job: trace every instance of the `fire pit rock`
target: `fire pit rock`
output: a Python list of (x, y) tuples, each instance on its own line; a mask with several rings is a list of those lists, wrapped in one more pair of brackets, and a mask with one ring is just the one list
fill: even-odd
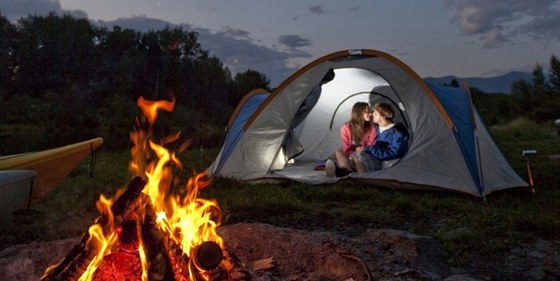
[[(381, 280), (450, 280), (449, 269), (442, 260), (440, 247), (434, 239), (403, 231), (383, 229), (379, 230), (368, 230), (356, 237), (349, 237), (328, 232), (303, 231), (291, 228), (281, 228), (266, 224), (242, 223), (220, 227), (218, 231), (223, 238), (228, 249), (244, 263), (253, 280)], [(0, 252), (0, 280), (38, 280), (48, 265), (55, 263), (62, 259), (75, 244), (79, 242), (80, 237), (47, 242), (35, 242), (30, 244), (13, 246)], [(272, 261), (269, 267), (261, 265), (263, 260)], [(475, 280), (463, 278), (459, 280)]]
[(48, 266), (60, 261), (74, 245), (80, 242), (80, 237), (66, 239), (46, 242), (35, 242), (28, 244), (17, 245), (0, 251), (0, 280), (23, 281), (34, 281), (39, 279)]
[(268, 270), (251, 271), (253, 280), (442, 280), (449, 275), (449, 269), (442, 260), (440, 247), (435, 240), (429, 237), (419, 236), (403, 231), (383, 229), (379, 230), (369, 230), (358, 237), (352, 238), (328, 232), (312, 232), (287, 228), (281, 228), (264, 224), (251, 224), (241, 223), (220, 228), (219, 233), (223, 237), (227, 247), (251, 269), (254, 262), (262, 259), (271, 257), (274, 261), (274, 267)]

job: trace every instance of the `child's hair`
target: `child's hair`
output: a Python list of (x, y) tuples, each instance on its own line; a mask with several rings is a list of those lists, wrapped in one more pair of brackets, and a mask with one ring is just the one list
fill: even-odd
[(365, 102), (357, 102), (353, 105), (352, 110), (350, 124), (351, 128), (352, 140), (354, 145), (360, 146), (363, 138), (364, 134), (370, 130), (371, 124), (369, 121), (364, 119), (363, 114), (364, 116), (364, 111), (369, 110), (369, 104)]
[(390, 105), (386, 103), (378, 103), (373, 106), (373, 109), (379, 113), (380, 115), (389, 120), (392, 121), (394, 117), (394, 111), (391, 105)]

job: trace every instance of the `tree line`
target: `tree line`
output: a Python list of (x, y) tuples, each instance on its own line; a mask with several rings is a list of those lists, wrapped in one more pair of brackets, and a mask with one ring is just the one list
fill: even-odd
[(187, 132), (185, 137), (202, 135), (200, 142), (216, 143), (228, 117), (243, 95), (254, 88), (269, 89), (270, 82), (264, 74), (250, 69), (233, 77), (229, 70), (219, 59), (203, 49), (198, 40), (198, 34), (178, 27), (155, 31), (141, 32), (116, 26), (110, 29), (93, 25), (89, 20), (68, 15), (58, 15), (51, 13), (44, 16), (31, 15), (12, 23), (0, 13), (0, 91), (2, 130), (12, 132), (12, 136), (3, 140), (4, 144), (13, 142), (25, 150), (70, 143), (99, 135), (111, 135), (109, 147), (120, 148), (130, 145), (128, 134), (138, 110), (135, 104), (138, 97), (156, 100), (164, 99), (176, 101), (176, 109), (161, 126), (160, 130), (176, 129)]
[[(475, 88), (469, 88), (473, 98), (473, 102), (487, 125), (491, 125), (505, 123), (522, 116), (531, 120), (537, 123), (541, 123), (560, 118), (560, 62), (556, 56), (552, 55), (550, 59), (550, 65), (548, 75), (545, 75), (543, 67), (537, 63), (532, 73), (533, 75), (532, 81), (518, 80), (511, 85), (511, 94), (497, 93), (487, 93)], [(460, 87), (460, 83), (455, 79), (446, 85), (454, 87)]]
[(512, 95), (517, 99), (519, 106), (519, 113), (533, 117), (538, 122), (543, 122), (547, 120), (560, 118), (560, 61), (553, 55), (550, 60), (549, 74), (548, 79), (544, 73), (543, 67), (537, 64), (532, 72), (533, 74), (532, 84), (521, 79), (512, 85)]
[[(130, 146), (129, 134), (135, 117), (140, 114), (136, 104), (137, 97), (155, 100), (164, 99), (177, 101), (174, 112), (159, 118), (156, 130), (162, 134), (181, 131), (185, 138), (193, 138), (195, 147), (215, 147), (221, 145), (224, 125), (242, 96), (252, 89), (259, 88), (270, 90), (270, 82), (264, 74), (250, 69), (233, 77), (228, 68), (216, 57), (211, 55), (198, 43), (198, 34), (178, 27), (155, 31), (141, 32), (116, 26), (109, 28), (96, 26), (86, 19), (52, 13), (44, 16), (31, 15), (13, 23), (0, 14), (0, 99), (2, 106), (0, 113), (0, 155), (53, 147), (100, 136), (105, 137), (105, 147), (119, 149)], [(506, 122), (522, 115), (540, 122), (560, 118), (560, 61), (552, 55), (548, 76), (540, 65), (535, 66), (532, 82), (521, 80), (512, 85), (512, 94), (488, 94), (471, 87), (474, 103), (488, 125)], [(459, 84), (453, 80), (450, 85)]]

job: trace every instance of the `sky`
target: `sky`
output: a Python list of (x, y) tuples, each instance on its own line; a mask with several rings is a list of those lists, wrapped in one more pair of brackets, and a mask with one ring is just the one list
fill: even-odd
[(219, 58), (234, 74), (251, 69), (265, 74), (273, 87), (287, 79), (293, 72), (319, 58), (334, 52), (351, 49), (373, 49), (389, 53), (407, 64), (422, 77), (440, 77), (451, 75), (463, 78), (478, 77), (484, 78), (502, 75), (512, 71), (531, 72), (538, 63), (547, 71), (552, 56), (560, 57), (560, 0), (349, 0), (343, 1), (327, 0), (144, 0), (0, 0), (0, 14), (13, 21), (30, 14), (41, 15), (49, 12), (68, 13), (78, 17), (86, 17), (99, 25), (117, 24), (123, 27), (135, 27), (144, 32), (149, 28), (157, 30), (169, 26), (182, 26), (186, 31), (197, 31), (202, 48)]

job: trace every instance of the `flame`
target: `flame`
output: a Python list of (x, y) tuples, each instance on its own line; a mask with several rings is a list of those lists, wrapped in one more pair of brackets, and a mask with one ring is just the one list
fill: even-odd
[[(199, 173), (192, 177), (183, 185), (177, 185), (178, 179), (172, 173), (177, 170), (181, 171), (183, 167), (175, 153), (167, 149), (163, 146), (179, 139), (180, 133), (162, 139), (159, 143), (152, 140), (151, 126), (155, 121), (159, 110), (173, 111), (175, 101), (149, 101), (139, 97), (138, 104), (150, 125), (148, 129), (142, 129), (141, 121), (136, 120), (136, 130), (131, 133), (130, 137), (134, 145), (131, 150), (132, 159), (129, 165), (129, 170), (136, 176), (140, 176), (146, 180), (146, 184), (142, 192), (147, 195), (157, 216), (156, 222), (159, 228), (178, 245), (182, 248), (183, 252), (189, 256), (195, 247), (206, 241), (214, 241), (223, 248), (223, 239), (215, 232), (221, 221), (221, 211), (216, 201), (197, 198), (199, 191), (210, 184), (210, 180), (205, 172)], [(111, 227), (104, 228), (98, 222), (89, 228), (91, 238), (88, 242), (89, 247), (97, 249), (97, 254), (79, 280), (92, 280), (93, 274), (104, 257), (109, 254), (118, 246), (117, 239), (118, 230)], [(113, 226), (114, 219), (111, 210), (112, 200), (108, 199), (101, 195), (97, 205), (99, 211), (105, 219), (106, 225)], [(142, 280), (148, 280), (147, 270), (148, 264), (144, 246), (140, 243), (138, 250), (143, 269)], [(182, 151), (190, 142), (185, 142), (179, 147)], [(171, 192), (176, 189), (180, 188), (179, 195)], [(194, 281), (194, 276), (191, 271), (190, 277)]]
[(113, 200), (107, 198), (102, 194), (96, 204), (96, 206), (104, 221), (103, 225), (107, 226), (109, 228), (104, 230), (101, 223), (97, 223), (91, 226), (88, 231), (90, 236), (89, 240), (87, 242), (88, 248), (97, 250), (97, 253), (90, 264), (88, 266), (86, 270), (78, 280), (81, 281), (92, 280), (93, 275), (105, 255), (110, 254), (116, 243), (117, 232), (112, 228), (114, 219), (113, 215), (111, 211), (111, 207)]
[(175, 102), (174, 100), (170, 102), (165, 100), (161, 101), (150, 101), (146, 100), (142, 97), (140, 97), (137, 102), (138, 106), (142, 109), (143, 113), (148, 119), (150, 124), (154, 124), (155, 121), (157, 117), (157, 112), (161, 109), (165, 110), (169, 112), (173, 111)]

